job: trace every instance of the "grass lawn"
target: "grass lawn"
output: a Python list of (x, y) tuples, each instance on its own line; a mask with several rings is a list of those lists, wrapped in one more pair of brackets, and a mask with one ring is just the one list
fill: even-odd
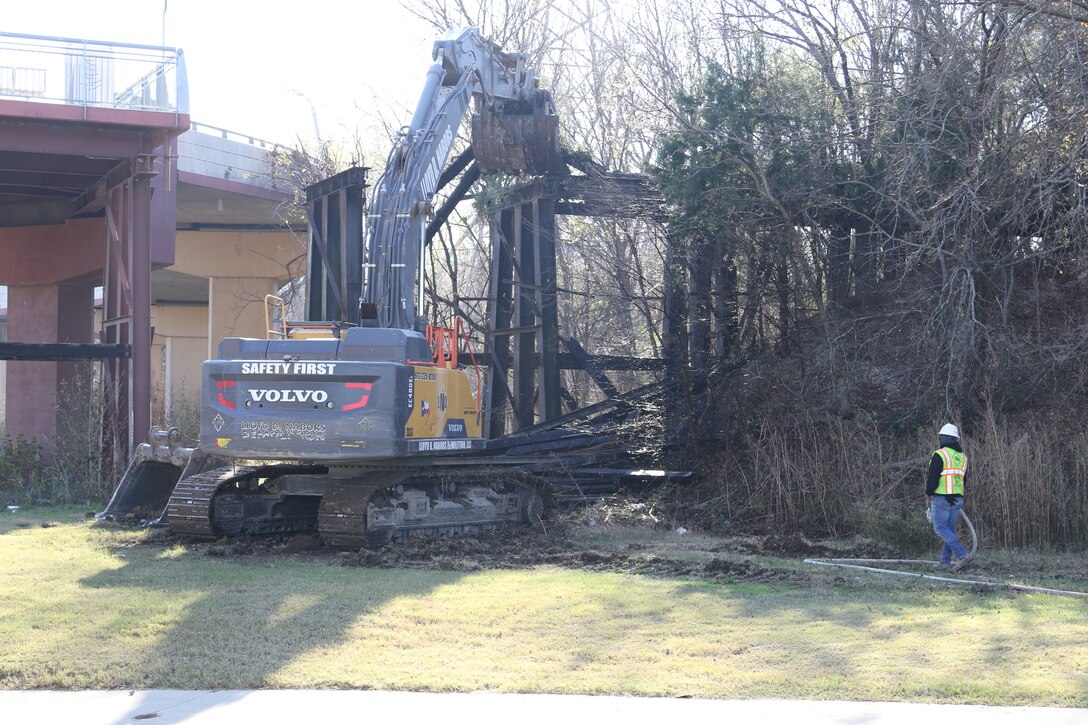
[[(744, 698), (801, 698), (1088, 706), (1088, 598), (978, 591), (913, 580), (888, 582), (875, 575), (816, 570), (807, 581), (761, 584), (601, 572), (547, 566), (510, 570), (452, 571), (341, 566), (337, 554), (220, 557), (210, 545), (189, 545), (158, 533), (111, 528), (82, 520), (81, 512), (52, 510), (0, 515), (0, 688), (346, 688), (620, 694)], [(806, 568), (794, 560), (777, 562), (782, 567)]]

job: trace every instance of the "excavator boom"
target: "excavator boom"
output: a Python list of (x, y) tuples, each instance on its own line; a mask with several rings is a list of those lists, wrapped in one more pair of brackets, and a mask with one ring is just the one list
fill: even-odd
[(447, 161), (459, 127), (473, 97), (478, 98), (480, 123), (474, 123), (473, 147), (482, 146), (487, 170), (514, 173), (561, 173), (564, 168), (558, 146), (558, 124), (547, 93), (537, 88), (537, 80), (523, 53), (505, 53), (473, 27), (449, 32), (434, 43), (433, 63), (427, 72), (423, 90), (410, 123), (398, 132), (387, 159), (384, 172), (375, 185), (368, 218), (367, 251), (364, 273), (363, 319), (370, 317), (381, 327), (422, 330), (418, 314), (422, 313), (422, 256), (425, 232), (437, 184)]

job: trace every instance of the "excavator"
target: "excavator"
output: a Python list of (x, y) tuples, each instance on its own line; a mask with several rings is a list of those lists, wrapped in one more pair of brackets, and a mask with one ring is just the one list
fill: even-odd
[(398, 132), (368, 209), (358, 323), (335, 321), (283, 322), (268, 339), (228, 338), (219, 342), (216, 357), (203, 363), (199, 441), (188, 439), (175, 429), (153, 433), (153, 440), (141, 446), (100, 518), (114, 519), (139, 514), (182, 535), (204, 538), (267, 534), (317, 533), (328, 546), (347, 548), (374, 547), (416, 535), (438, 535), (541, 521), (549, 499), (547, 481), (515, 457), (489, 454), (483, 432), (482, 387), (478, 366), (461, 364), (462, 328), (430, 327), (422, 317), (424, 284), (422, 256), (434, 195), (462, 120), (474, 99), (473, 146), (481, 168), (515, 174), (564, 174), (555, 110), (523, 53), (504, 52), (474, 28), (451, 31), (436, 41), (420, 99), (409, 124)]

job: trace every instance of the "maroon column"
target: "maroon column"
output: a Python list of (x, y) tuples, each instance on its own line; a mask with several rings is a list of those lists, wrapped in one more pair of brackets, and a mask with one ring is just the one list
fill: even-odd
[[(91, 363), (22, 362), (10, 360), (7, 364), (6, 413), (6, 427), (9, 434), (37, 440), (48, 450), (55, 444), (58, 432), (57, 409), (76, 402), (64, 398), (78, 393), (90, 395)], [(12, 342), (93, 342), (93, 282), (82, 282), (57, 285), (11, 286), (8, 292), (8, 340)]]
[(154, 175), (151, 169), (151, 156), (140, 156), (135, 160), (132, 184), (131, 290), (132, 294), (132, 421), (130, 454), (138, 443), (146, 440), (150, 429), (151, 384), (151, 253), (151, 181)]
[[(57, 285), (58, 297), (58, 309), (57, 342), (94, 343), (94, 282), (77, 282)], [(57, 373), (58, 389), (62, 395), (80, 395), (80, 404), (86, 404), (92, 395), (98, 395), (97, 391), (92, 390), (94, 365), (98, 364), (93, 361), (57, 363)]]

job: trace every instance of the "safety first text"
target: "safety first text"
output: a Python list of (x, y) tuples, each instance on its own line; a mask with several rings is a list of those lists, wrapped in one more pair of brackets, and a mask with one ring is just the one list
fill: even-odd
[(289, 374), (298, 375), (333, 375), (337, 363), (291, 362), (246, 362), (242, 363), (242, 374), (283, 375)]

